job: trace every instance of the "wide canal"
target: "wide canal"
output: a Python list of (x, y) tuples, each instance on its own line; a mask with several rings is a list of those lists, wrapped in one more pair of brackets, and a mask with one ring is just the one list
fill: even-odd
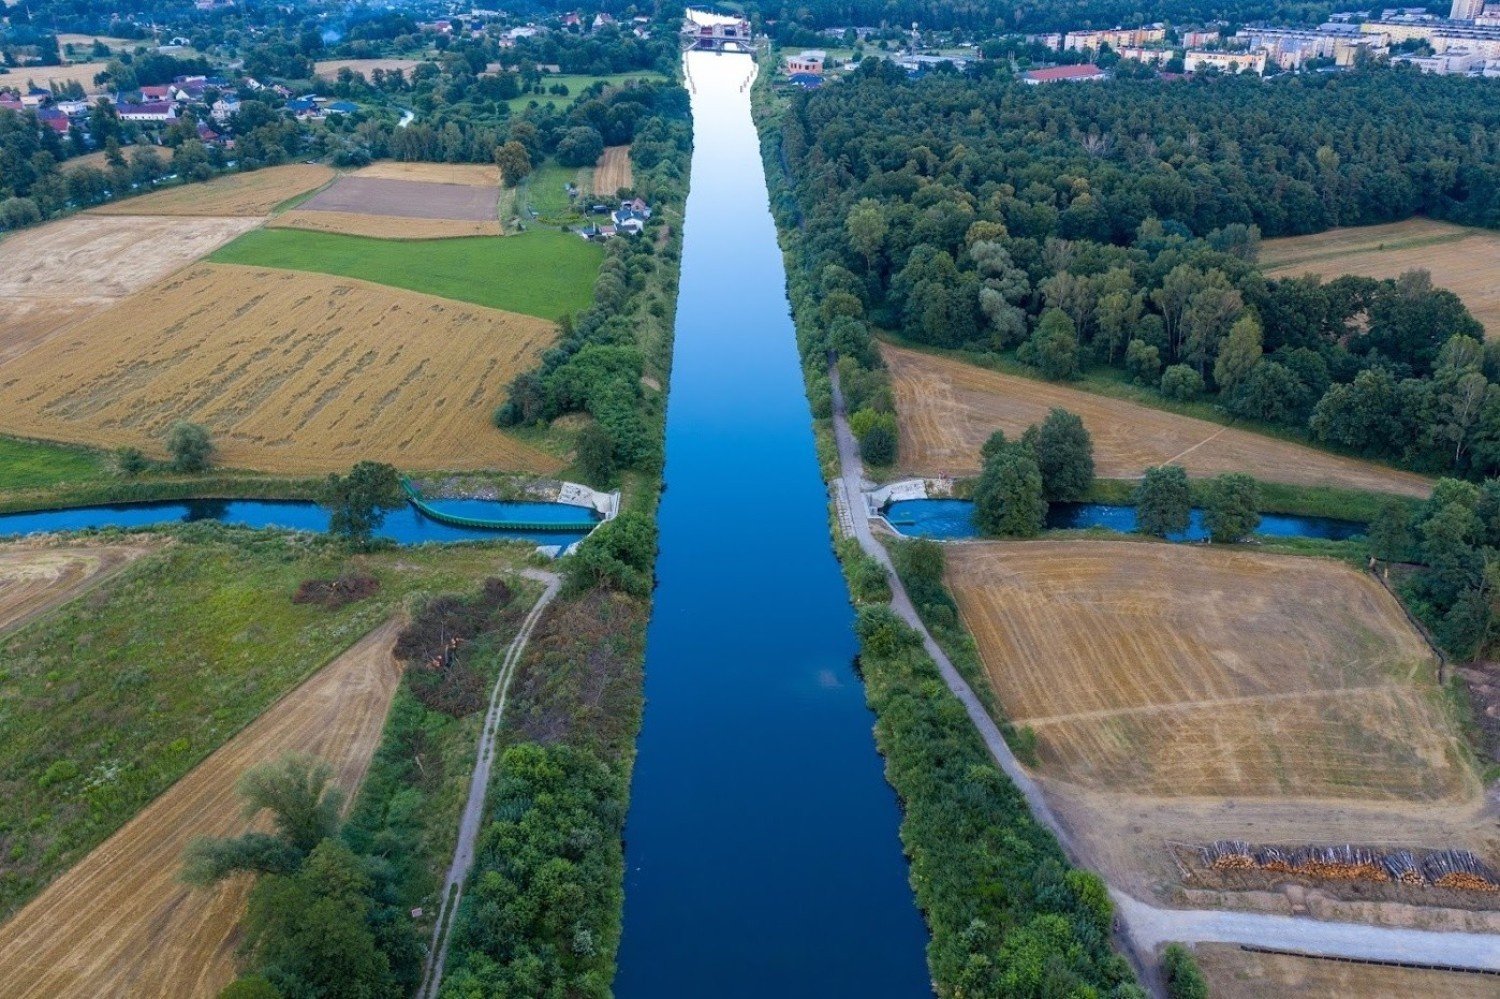
[(659, 511), (661, 554), (647, 650), (646, 708), (628, 821), (625, 920), (617, 993), (624, 999), (675, 997), (921, 997), (931, 994), (924, 959), (926, 932), (912, 898), (898, 836), (899, 806), (884, 778), (854, 661), (853, 613), (830, 544), (827, 507), (785, 294), (785, 283), (746, 86), (753, 64), (745, 55), (688, 54), (695, 132), (666, 441), (666, 489)]

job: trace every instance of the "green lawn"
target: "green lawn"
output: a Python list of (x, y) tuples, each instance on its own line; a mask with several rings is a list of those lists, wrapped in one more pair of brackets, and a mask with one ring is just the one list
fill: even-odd
[(508, 104), (512, 113), (520, 112), (533, 102), (548, 108), (566, 108), (591, 84), (602, 81), (611, 86), (619, 86), (631, 81), (659, 81), (667, 79), (657, 72), (637, 71), (602, 76), (565, 74), (543, 75), (541, 82), (544, 89), (557, 85), (565, 86), (569, 92), (566, 96), (548, 93), (540, 94), (530, 93), (510, 100)]
[(82, 448), (0, 437), (0, 485), (5, 490), (41, 489), (67, 483), (81, 483), (98, 478), (105, 470), (105, 458), (98, 452)]
[[(524, 547), (488, 545), (395, 548), (354, 557), (333, 543), (199, 525), (175, 530), (179, 542), (144, 558), (97, 591), (0, 640), (0, 845), (0, 918), (13, 911), (284, 694), (386, 618), (412, 593), (471, 590), (478, 580), (524, 559)], [(335, 577), (348, 568), (368, 573), (381, 581), (376, 595), (335, 610), (290, 601), (302, 579)]]
[(566, 191), (566, 185), (570, 183), (579, 184), (586, 189), (580, 192), (586, 195), (588, 175), (591, 171), (564, 167), (549, 159), (526, 178), (518, 193), (518, 203), (524, 213), (523, 220), (527, 225), (576, 223), (580, 217)]
[(560, 231), (535, 230), (514, 236), (452, 238), (411, 242), (287, 229), (259, 229), (250, 231), (208, 257), (211, 262), (285, 268), (345, 276), (553, 320), (588, 307), (592, 298), (592, 288), (603, 254), (602, 247)]

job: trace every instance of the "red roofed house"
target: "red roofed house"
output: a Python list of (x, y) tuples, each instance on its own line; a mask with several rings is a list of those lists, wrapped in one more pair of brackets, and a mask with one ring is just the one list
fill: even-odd
[(1060, 66), (1030, 71), (1024, 74), (1023, 79), (1026, 84), (1033, 85), (1055, 82), (1067, 82), (1101, 80), (1107, 78), (1107, 74), (1096, 65), (1089, 63), (1077, 65)]
[(143, 102), (160, 101), (166, 100), (170, 97), (171, 87), (170, 83), (160, 85), (146, 85), (139, 87)]

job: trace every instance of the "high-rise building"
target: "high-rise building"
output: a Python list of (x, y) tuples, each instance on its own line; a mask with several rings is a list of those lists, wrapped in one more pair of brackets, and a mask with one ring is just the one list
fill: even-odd
[(1485, 4), (1485, 0), (1452, 0), (1452, 4), (1449, 18), (1457, 20), (1471, 20), (1479, 16), (1483, 11)]

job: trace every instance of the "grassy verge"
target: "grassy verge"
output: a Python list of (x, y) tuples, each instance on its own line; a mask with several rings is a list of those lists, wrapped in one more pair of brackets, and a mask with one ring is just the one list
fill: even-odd
[(48, 488), (17, 491), (0, 491), (0, 513), (121, 503), (201, 499), (220, 499), (315, 500), (321, 495), (322, 479), (265, 476), (248, 473), (223, 472), (198, 475), (148, 475), (133, 480), (104, 475), (93, 481), (60, 483)]
[(402, 241), (280, 228), (252, 230), (210, 255), (210, 262), (282, 268), (345, 276), (480, 305), (554, 320), (589, 306), (594, 280), (603, 256), (603, 249), (574, 235), (553, 231), (535, 230), (514, 236), (431, 239), (415, 245)]
[[(334, 543), (274, 532), (254, 532), (200, 524), (132, 535), (174, 542), (141, 560), (100, 589), (0, 641), (0, 846), (7, 862), (0, 870), (0, 917), (9, 914), (287, 692), (391, 614), (406, 597), (422, 590), (453, 590), (524, 557), (524, 547), (492, 545), (390, 549), (354, 556)], [(303, 579), (338, 577), (345, 569), (373, 575), (381, 584), (375, 596), (335, 610), (290, 601)]]
[(52, 443), (0, 437), (0, 487), (5, 492), (51, 489), (96, 479), (108, 472), (108, 460), (103, 453), (91, 449)]

